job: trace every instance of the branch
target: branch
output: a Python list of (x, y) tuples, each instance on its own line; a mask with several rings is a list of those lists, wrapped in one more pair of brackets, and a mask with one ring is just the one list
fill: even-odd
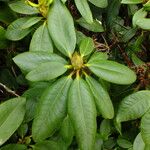
[(11, 89), (4, 85), (5, 84), (0, 83), (0, 86), (4, 88), (7, 92), (18, 97), (20, 97), (16, 92), (11, 90)]

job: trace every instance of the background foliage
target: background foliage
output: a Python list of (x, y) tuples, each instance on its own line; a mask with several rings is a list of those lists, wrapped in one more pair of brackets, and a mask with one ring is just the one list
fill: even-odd
[(133, 150), (150, 150), (150, 144), (150, 54), (149, 35), (150, 25), (149, 13), (150, 9), (150, 1), (136, 0), (77, 0), (9, 0), (0, 0), (0, 104), (0, 150), (24, 150), (28, 149), (39, 150), (60, 150), (64, 149), (99, 150), (120, 150), (124, 149)]

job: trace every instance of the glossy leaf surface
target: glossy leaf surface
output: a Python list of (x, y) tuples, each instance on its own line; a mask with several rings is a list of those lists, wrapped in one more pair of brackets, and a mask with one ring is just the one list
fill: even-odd
[(48, 28), (53, 41), (55, 45), (58, 49), (59, 51), (68, 56), (72, 56), (71, 55), (74, 51), (76, 43), (76, 37), (73, 20), (71, 15), (67, 8), (58, 0), (55, 0), (53, 5), (50, 10), (48, 16)]
[(93, 97), (91, 92), (87, 84), (84, 80), (80, 78), (76, 78), (73, 82), (71, 86), (69, 91), (68, 106), (68, 113), (71, 120), (74, 128), (75, 130), (75, 134), (81, 150), (92, 150), (94, 145), (96, 133), (96, 111)]
[(18, 98), (11, 99), (5, 102), (0, 105), (0, 145), (1, 145), (9, 139), (11, 135), (15, 132), (22, 122), (25, 114), (25, 102), (26, 102), (25, 98), (18, 97)]
[(36, 141), (41, 141), (49, 137), (60, 127), (61, 123), (65, 117), (67, 112), (67, 98), (68, 90), (72, 81), (73, 80), (69, 77), (63, 77), (57, 81), (51, 86), (46, 89), (41, 98), (38, 104), (36, 112), (36, 116), (33, 122), (32, 130), (33, 138)]
[(30, 51), (38, 51), (51, 52), (49, 53), (53, 52), (53, 46), (51, 38), (46, 24), (44, 24), (40, 26), (35, 32), (32, 37), (32, 39), (30, 45)]
[(64, 65), (65, 64), (63, 64), (59, 62), (47, 62), (45, 63), (44, 63), (40, 65), (36, 68), (27, 74), (26, 79), (28, 79), (28, 80), (33, 82), (42, 81), (48, 81), (52, 79), (54, 79), (66, 72), (67, 70)]
[(114, 83), (119, 84), (130, 84), (134, 82), (135, 82), (136, 78), (136, 76), (134, 72), (132, 70), (125, 66), (116, 62), (108, 60), (102, 60), (98, 62), (96, 62), (88, 63), (88, 65), (91, 71), (99, 77), (103, 79), (104, 80)]
[(93, 78), (88, 76), (87, 78), (86, 76), (86, 80), (90, 88), (95, 99), (96, 106), (98, 110), (103, 117), (107, 119), (112, 119), (114, 116), (114, 110), (113, 105), (110, 98), (108, 93), (107, 92), (102, 86), (102, 85)]

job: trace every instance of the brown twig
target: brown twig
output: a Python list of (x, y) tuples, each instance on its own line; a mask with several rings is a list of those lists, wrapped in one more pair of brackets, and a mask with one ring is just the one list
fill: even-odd
[(0, 86), (4, 88), (7, 92), (18, 97), (20, 97), (17, 93), (9, 88), (5, 85), (1, 83), (0, 82)]

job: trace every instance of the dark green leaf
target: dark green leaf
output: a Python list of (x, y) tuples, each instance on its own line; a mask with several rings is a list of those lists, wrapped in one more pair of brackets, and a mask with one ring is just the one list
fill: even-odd
[(11, 99), (5, 102), (0, 105), (0, 145), (1, 145), (7, 141), (14, 132), (15, 132), (22, 122), (24, 117), (25, 111), (25, 105), (26, 101), (25, 98), (18, 97), (18, 98)]
[(150, 91), (142, 90), (144, 91), (140, 91), (132, 94), (124, 98), (121, 103), (119, 107), (118, 112), (116, 118), (117, 122), (121, 122), (135, 119), (139, 118), (143, 116), (145, 112), (147, 112), (150, 107)]
[(20, 18), (11, 23), (8, 27), (6, 33), (6, 37), (10, 40), (14, 41), (21, 40), (23, 38), (33, 30), (30, 28), (22, 29), (22, 27), (30, 18), (31, 17), (26, 17), (24, 18)]
[(81, 18), (77, 20), (77, 23), (81, 26), (89, 30), (89, 31), (98, 32), (103, 32), (104, 30), (104, 29), (101, 22), (98, 20), (93, 20), (93, 23), (90, 24), (86, 22), (84, 18)]
[(33, 82), (42, 81), (48, 81), (52, 79), (54, 79), (63, 74), (67, 71), (67, 68), (65, 68), (64, 64), (63, 64), (59, 62), (48, 62), (44, 63), (40, 65), (36, 68), (27, 74), (26, 79), (28, 79), (28, 80)]
[[(145, 144), (150, 144), (150, 109), (149, 109), (142, 118), (141, 123), (141, 133), (143, 140)], [(150, 100), (150, 95), (150, 91), (147, 91), (147, 92), (149, 95), (147, 95), (147, 100)], [(142, 100), (144, 100), (143, 98)], [(145, 95), (146, 97), (146, 94)]]
[(35, 14), (39, 13), (38, 9), (34, 7), (28, 5), (25, 1), (26, 0), (20, 0), (18, 1), (14, 1), (9, 4), (9, 7), (14, 11), (21, 14)]
[(37, 143), (33, 146), (33, 150), (62, 150), (61, 144), (57, 142), (53, 141), (47, 141), (49, 140), (45, 141), (44, 141)]
[(64, 120), (61, 126), (60, 130), (60, 134), (62, 138), (65, 143), (65, 144), (69, 146), (71, 143), (73, 139), (74, 134), (74, 130), (71, 122), (69, 116), (67, 116)]
[(33, 122), (32, 130), (33, 138), (36, 141), (40, 141), (49, 137), (60, 127), (61, 123), (65, 117), (66, 116), (67, 106), (67, 98), (68, 90), (72, 81), (73, 80), (69, 77), (64, 77), (60, 79), (51, 86), (47, 88), (41, 97), (40, 101), (39, 101), (36, 113), (36, 116)]
[(73, 124), (75, 130), (75, 134), (81, 150), (92, 150), (95, 142), (96, 130), (96, 111), (93, 97), (91, 92), (87, 84), (84, 80), (80, 78), (76, 78), (73, 82), (70, 88), (68, 102), (68, 113), (71, 120)]
[(132, 143), (131, 142), (127, 140), (122, 138), (118, 138), (117, 140), (117, 144), (121, 147), (127, 149), (127, 148), (131, 148), (132, 147)]
[(108, 1), (106, 0), (87, 0), (89, 1), (93, 4), (98, 7), (103, 8), (107, 7), (108, 3)]
[(87, 0), (81, 0), (83, 1), (75, 0), (75, 3), (78, 9), (82, 16), (86, 21), (86, 22), (90, 24), (94, 22), (93, 21), (92, 12), (91, 11), (88, 3)]
[(28, 72), (29, 72), (39, 66), (40, 64), (48, 62), (59, 62), (65, 65), (66, 63), (66, 61), (61, 57), (56, 54), (49, 53), (43, 52), (24, 52), (26, 53), (22, 53), (13, 58), (14, 61), (23, 71)]
[(1, 149), (0, 147), (0, 150), (27, 150), (27, 147), (25, 145), (19, 144), (9, 144), (5, 146), (4, 145)]
[(6, 31), (5, 30), (1, 25), (0, 27), (0, 49), (1, 49), (5, 48), (9, 46), (8, 43), (9, 45), (8, 41), (5, 36)]
[(53, 46), (49, 32), (46, 24), (45, 23), (39, 27), (35, 32), (32, 37), (32, 39), (30, 45), (30, 51), (38, 51), (51, 52), (49, 53), (53, 52)]
[(21, 27), (21, 29), (25, 29), (30, 27), (41, 21), (41, 19), (44, 17), (32, 17), (28, 19)]
[(104, 140), (108, 140), (109, 135), (110, 137), (111, 131), (112, 129), (110, 120), (106, 119), (105, 119), (101, 122), (100, 129), (100, 134)]
[(39, 85), (37, 85), (32, 88), (31, 88), (24, 93), (23, 96), (26, 97), (26, 111), (24, 121), (27, 122), (31, 121), (35, 116), (35, 109), (40, 98), (42, 94), (47, 87), (48, 86), (52, 85), (50, 84), (52, 83), (46, 83), (48, 82), (41, 84), (38, 82), (36, 83)]
[(135, 82), (136, 78), (136, 75), (132, 70), (125, 66), (116, 62), (108, 60), (101, 60), (98, 62), (94, 62), (87, 64), (91, 71), (99, 77), (107, 81), (118, 84), (130, 84), (134, 82)]
[(109, 96), (109, 95), (106, 90), (102, 87), (100, 83), (98, 82), (93, 78), (89, 76), (88, 77), (87, 75), (86, 80), (91, 90), (93, 95), (94, 95), (96, 106), (98, 110), (103, 117), (107, 119), (112, 119), (114, 116), (114, 110), (113, 105)]
[(54, 41), (55, 46), (57, 47), (59, 51), (68, 56), (71, 57), (71, 55), (74, 51), (76, 43), (76, 37), (73, 20), (71, 15), (70, 14), (68, 10), (60, 1), (61, 0), (55, 0), (53, 5), (50, 10), (48, 16), (48, 28), (53, 41)]

